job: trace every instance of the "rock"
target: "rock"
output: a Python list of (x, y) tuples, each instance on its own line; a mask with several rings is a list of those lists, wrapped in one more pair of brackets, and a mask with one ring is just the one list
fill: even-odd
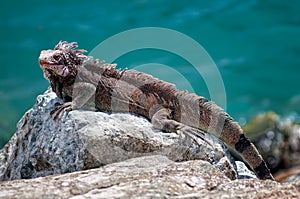
[(276, 173), (274, 177), (277, 180), (275, 181), (284, 182), (290, 182), (296, 180), (298, 178), (300, 178), (300, 166), (296, 166), (292, 167), (288, 169), (282, 170)]
[(182, 162), (173, 162), (164, 156), (156, 155), (135, 158), (93, 169), (66, 174), (50, 176), (26, 180), (19, 180), (0, 182), (0, 198), (10, 199), (17, 198), (69, 198), (73, 199), (96, 198), (138, 198), (142, 199), (149, 198), (297, 198), (300, 194), (300, 179), (290, 183), (278, 183), (270, 180), (246, 179), (232, 181), (222, 172), (217, 168), (206, 161), (198, 160), (194, 160)]
[(197, 143), (193, 140), (187, 137), (173, 133), (167, 133), (153, 129), (151, 123), (143, 117), (139, 117), (131, 114), (121, 113), (110, 114), (99, 112), (77, 110), (61, 114), (55, 121), (50, 118), (50, 113), (53, 109), (55, 103), (62, 103), (53, 92), (49, 91), (37, 97), (37, 103), (23, 117), (18, 124), (18, 130), (11, 139), (0, 152), (0, 181), (19, 179), (27, 179), (56, 174), (60, 174), (90, 169), (136, 157), (154, 155), (163, 155), (174, 161), (184, 161), (196, 159), (204, 160), (212, 164), (231, 179), (236, 179), (236, 172), (234, 168), (234, 163), (231, 158), (224, 145), (212, 136), (206, 134), (205, 139), (196, 138)]
[(257, 178), (255, 174), (246, 167), (244, 163), (240, 161), (236, 161), (235, 163), (236, 165), (238, 177), (238, 179), (244, 179)]

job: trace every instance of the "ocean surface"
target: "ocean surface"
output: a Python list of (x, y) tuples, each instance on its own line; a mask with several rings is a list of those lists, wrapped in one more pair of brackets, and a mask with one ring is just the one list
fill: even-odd
[[(279, 0), (258, 0), (178, 1), (156, 0), (88, 1), (75, 0), (71, 1), (20, 1), (13, 0), (2, 2), (0, 9), (0, 62), (1, 66), (0, 79), (0, 148), (4, 145), (16, 130), (16, 123), (27, 110), (35, 103), (37, 95), (45, 91), (50, 84), (44, 79), (38, 64), (37, 59), (41, 50), (53, 48), (59, 40), (78, 41), (79, 47), (92, 51), (98, 44), (112, 36), (124, 31), (145, 27), (155, 27), (166, 28), (177, 31), (197, 41), (206, 51), (215, 63), (223, 81), (226, 94), (226, 111), (239, 122), (243, 124), (256, 114), (261, 112), (274, 111), (283, 116), (290, 116), (299, 121), (300, 105), (300, 91), (299, 87), (300, 65), (300, 1), (294, 0), (285, 1)], [(191, 64), (174, 53), (156, 49), (141, 49), (126, 54), (115, 60), (120, 68), (130, 68), (141, 69), (172, 83), (176, 84), (178, 88), (193, 91), (210, 99), (208, 88), (203, 79)], [(115, 44), (110, 48), (118, 50), (119, 45)], [(148, 67), (153, 62), (153, 69)], [(100, 55), (99, 59), (106, 59)]]

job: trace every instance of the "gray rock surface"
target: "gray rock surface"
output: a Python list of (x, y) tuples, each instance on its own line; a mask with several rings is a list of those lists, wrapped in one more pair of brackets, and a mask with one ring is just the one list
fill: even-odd
[(187, 137), (173, 133), (167, 133), (153, 129), (151, 123), (143, 117), (139, 117), (131, 114), (119, 113), (110, 114), (98, 112), (78, 110), (63, 114), (55, 121), (50, 118), (50, 113), (53, 109), (55, 103), (61, 102), (52, 91), (48, 91), (37, 98), (37, 103), (23, 117), (19, 122), (17, 131), (9, 142), (0, 152), (0, 181), (19, 179), (27, 179), (56, 174), (60, 174), (89, 169), (125, 160), (136, 157), (154, 155), (163, 155), (174, 161), (183, 161), (197, 159), (204, 160), (212, 164), (227, 176), (232, 179), (236, 179), (236, 173), (229, 154), (223, 144), (210, 135), (206, 134), (205, 141), (198, 138), (197, 143), (193, 140)]
[(239, 161), (235, 161), (238, 177), (238, 179), (245, 179), (256, 178), (256, 177), (255, 173), (251, 171), (247, 168), (243, 162)]
[(299, 198), (300, 192), (300, 179), (294, 181), (290, 183), (279, 183), (268, 180), (249, 179), (231, 180), (222, 172), (217, 168), (206, 161), (198, 160), (194, 160), (182, 162), (174, 162), (163, 156), (155, 155), (135, 158), (120, 162), (111, 164), (98, 168), (66, 174), (50, 176), (26, 180), (19, 180), (0, 182), (0, 198), (10, 199), (17, 198), (28, 198), (32, 199), (49, 198), (69, 198), (73, 199), (98, 198), (120, 198), (124, 199), (133, 198), (214, 198)]

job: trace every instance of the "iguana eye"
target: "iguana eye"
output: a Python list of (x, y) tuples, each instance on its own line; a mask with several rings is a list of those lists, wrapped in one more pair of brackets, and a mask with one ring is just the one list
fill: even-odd
[(54, 60), (59, 61), (61, 56), (58, 54), (54, 54), (53, 57)]

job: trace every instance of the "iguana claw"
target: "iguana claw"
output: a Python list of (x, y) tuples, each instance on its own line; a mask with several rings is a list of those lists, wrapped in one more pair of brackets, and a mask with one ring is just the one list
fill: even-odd
[(55, 120), (61, 115), (63, 111), (68, 112), (72, 111), (72, 102), (65, 102), (64, 104), (56, 103), (55, 104), (55, 109), (50, 112), (50, 115), (53, 120)]
[(193, 140), (200, 146), (204, 143), (200, 143), (200, 142), (199, 138), (200, 139), (205, 142), (211, 146), (213, 145), (206, 139), (205, 138), (205, 133), (198, 129), (184, 125), (182, 125), (181, 128), (180, 127), (177, 131), (177, 134), (185, 135), (189, 137)]

